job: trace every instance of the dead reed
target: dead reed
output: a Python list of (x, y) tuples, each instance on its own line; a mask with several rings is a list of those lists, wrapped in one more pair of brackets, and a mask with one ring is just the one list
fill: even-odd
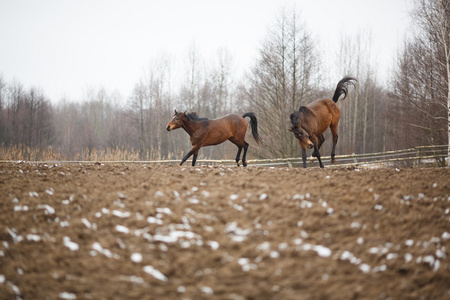
[[(178, 154), (171, 153), (164, 157), (154, 149), (142, 152), (138, 149), (136, 150), (132, 149), (130, 150), (123, 147), (118, 147), (114, 148), (108, 147), (104, 149), (91, 148), (85, 148), (71, 155), (66, 153), (56, 152), (54, 148), (48, 147), (50, 148), (39, 149), (23, 146), (12, 146), (10, 147), (0, 147), (0, 160), (5, 161), (17, 161), (21, 160), (26, 161), (147, 161), (163, 159), (171, 159), (177, 156)], [(181, 153), (181, 150), (176, 151)]]

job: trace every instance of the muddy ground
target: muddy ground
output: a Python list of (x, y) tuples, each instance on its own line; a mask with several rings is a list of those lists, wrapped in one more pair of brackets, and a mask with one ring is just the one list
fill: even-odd
[(374, 169), (340, 168), (312, 169), (253, 167), (188, 167), (127, 164), (41, 164), (20, 162), (0, 164), (0, 299), (448, 299), (450, 295), (450, 169)]

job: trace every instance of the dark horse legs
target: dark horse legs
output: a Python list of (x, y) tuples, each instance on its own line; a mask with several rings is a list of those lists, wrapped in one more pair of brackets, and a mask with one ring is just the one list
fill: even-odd
[[(321, 168), (323, 168), (323, 165), (320, 159), (320, 155), (319, 151), (322, 145), (325, 140), (323, 134), (319, 136), (318, 137), (318, 143), (317, 148), (315, 145), (312, 155), (313, 157), (317, 157), (319, 161)], [(333, 143), (331, 155), (331, 163), (335, 163), (335, 150), (338, 139), (338, 137), (337, 133), (333, 132), (336, 129), (332, 128), (333, 138), (332, 136), (333, 142)]]
[(318, 141), (317, 152), (315, 149), (312, 154), (313, 157), (317, 157), (317, 156), (322, 145), (325, 140), (323, 134), (318, 137)]
[(195, 166), (196, 160), (197, 160), (198, 152), (200, 148), (196, 147), (193, 147), (183, 158), (180, 164), (180, 167), (191, 155), (195, 155), (193, 157), (192, 163), (192, 166)]
[[(306, 163), (307, 159), (306, 149), (304, 148), (302, 148), (302, 154), (303, 168), (305, 168), (307, 167)], [(314, 153), (316, 153), (316, 156), (319, 162), (321, 168), (324, 168), (324, 166), (321, 161), (320, 154), (317, 147), (315, 145), (314, 147)]]
[(335, 163), (335, 150), (338, 139), (338, 135), (336, 134), (334, 135), (333, 136), (333, 143), (331, 155), (331, 163)]
[(316, 156), (319, 162), (320, 166), (320, 168), (324, 168), (324, 166), (321, 161), (320, 154), (317, 146), (315, 144), (314, 147), (314, 151), (316, 154)]
[(302, 154), (303, 168), (306, 168), (306, 162), (307, 158), (306, 149), (302, 147), (301, 150), (302, 148)]
[(193, 154), (192, 166), (195, 166), (196, 161), (198, 156), (198, 152), (197, 152)]
[(242, 158), (242, 162), (244, 167), (246, 167), (247, 166), (246, 157), (247, 152), (249, 145), (248, 143), (244, 141), (244, 152)]
[[(234, 139), (230, 139), (230, 141), (234, 143), (238, 148), (238, 150), (236, 158), (236, 162), (239, 167), (239, 162), (241, 153), (243, 147), (244, 151), (242, 158), (242, 162), (244, 167), (248, 166), (247, 165), (246, 160), (246, 156), (249, 145), (245, 140), (243, 146), (240, 146)], [(182, 159), (180, 166), (191, 156), (193, 155), (192, 164), (194, 167), (198, 156), (198, 153), (200, 149), (199, 147), (193, 147)]]
[(237, 145), (238, 149), (238, 150), (235, 160), (238, 166), (239, 166), (239, 162), (241, 153), (243, 147)]
[(243, 146), (233, 138), (230, 138), (229, 141), (236, 145), (238, 147), (238, 151), (235, 160), (237, 164), (238, 167), (239, 165), (240, 157), (242, 150), (242, 148), (244, 148), (244, 152), (242, 158), (242, 162), (244, 167), (248, 166), (247, 165), (246, 160), (246, 156), (249, 144), (244, 140)]
[[(323, 135), (321, 135), (317, 137), (315, 136), (311, 136), (310, 139), (314, 146), (313, 156), (314, 156), (318, 159), (320, 167), (320, 168), (324, 168), (324, 166), (322, 162), (321, 161), (319, 150), (324, 141), (324, 139)], [(304, 161), (304, 165), (305, 167), (305, 163)]]
[(332, 123), (330, 126), (330, 128), (332, 135), (333, 143), (331, 155), (331, 163), (335, 163), (335, 150), (338, 139), (337, 128), (337, 123), (335, 124)]

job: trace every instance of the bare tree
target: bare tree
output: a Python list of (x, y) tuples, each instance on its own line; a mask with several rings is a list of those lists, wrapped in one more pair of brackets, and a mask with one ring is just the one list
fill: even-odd
[(319, 60), (315, 50), (315, 44), (310, 34), (299, 20), (298, 13), (294, 11), (289, 16), (284, 9), (278, 17), (274, 26), (270, 27), (268, 34), (262, 45), (257, 62), (247, 77), (247, 81), (240, 89), (240, 98), (247, 103), (247, 108), (255, 111), (259, 120), (261, 135), (263, 136), (264, 148), (259, 149), (259, 156), (272, 156), (279, 157), (292, 156), (299, 151), (292, 134), (287, 131), (289, 124), (288, 116), (301, 105), (312, 99), (313, 90), (318, 85), (318, 75)]
[(167, 153), (169, 145), (169, 139), (165, 131), (166, 131), (163, 120), (165, 120), (164, 116), (167, 109), (171, 110), (172, 99), (171, 98), (171, 90), (170, 90), (172, 78), (171, 77), (171, 57), (167, 54), (162, 54), (154, 60), (148, 71), (146, 79), (148, 86), (149, 109), (150, 125), (152, 129), (151, 146), (150, 152), (155, 152), (159, 159), (162, 159), (163, 153)]
[(6, 81), (0, 73), (0, 147), (2, 143), (4, 143), (6, 136), (6, 128), (7, 124), (6, 122), (7, 102), (6, 104), (7, 85)]
[(232, 94), (233, 76), (232, 78), (233, 70), (233, 60), (231, 55), (228, 50), (224, 48), (220, 48), (218, 51), (217, 60), (212, 69), (210, 75), (212, 87), (212, 93), (213, 99), (211, 99), (211, 111), (212, 117), (218, 117), (224, 114), (232, 112), (230, 95)]
[(181, 102), (176, 104), (185, 107), (179, 110), (185, 109), (183, 110), (195, 111), (202, 115), (203, 111), (203, 104), (199, 100), (199, 91), (203, 81), (202, 74), (203, 74), (202, 67), (202, 60), (198, 49), (193, 42), (190, 48), (189, 47), (185, 68), (185, 77), (184, 77), (179, 96)]
[(79, 111), (79, 104), (69, 102), (66, 98), (62, 98), (58, 103), (54, 109), (55, 113), (54, 122), (56, 139), (54, 147), (56, 151), (64, 154), (64, 156), (72, 158), (77, 150), (76, 148), (78, 144), (77, 138), (77, 127)]
[[(420, 145), (449, 143), (450, 137), (450, 2), (443, 0), (416, 0), (412, 16), (417, 29), (412, 39), (406, 42), (405, 48), (399, 57), (395, 76), (393, 82), (394, 93), (397, 107), (399, 124), (408, 136), (408, 140), (403, 140), (404, 144), (411, 146)], [(450, 145), (448, 154), (450, 158)]]
[(133, 113), (134, 119), (137, 129), (139, 142), (138, 143), (140, 151), (141, 158), (143, 158), (142, 156), (146, 151), (148, 146), (147, 143), (147, 116), (148, 106), (146, 102), (146, 89), (144, 84), (141, 79), (135, 86), (129, 101), (129, 105)]

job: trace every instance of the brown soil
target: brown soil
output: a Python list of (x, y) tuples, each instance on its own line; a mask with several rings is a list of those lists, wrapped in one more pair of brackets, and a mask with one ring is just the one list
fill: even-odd
[(326, 299), (448, 299), (450, 292), (450, 169), (366, 169), (344, 168), (310, 169), (253, 167), (248, 168), (155, 166), (131, 164), (35, 164), (23, 163), (0, 163), (0, 299)]

